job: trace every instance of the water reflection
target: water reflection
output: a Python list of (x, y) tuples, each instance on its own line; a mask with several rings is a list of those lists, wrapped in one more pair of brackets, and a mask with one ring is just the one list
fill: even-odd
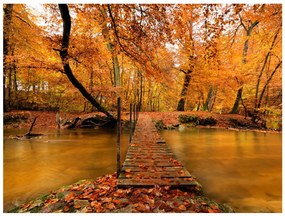
[(197, 177), (199, 182), (203, 185), (204, 190), (207, 195), (217, 201), (227, 203), (233, 207), (237, 212), (281, 212), (282, 206), (282, 138), (281, 134), (274, 134), (254, 132), (242, 132), (213, 129), (200, 129), (191, 128), (181, 131), (163, 131), (162, 135), (178, 157), (185, 165), (191, 173)]
[[(116, 131), (108, 129), (79, 129), (77, 130), (64, 130), (60, 131), (52, 130), (44, 132), (45, 136), (29, 140), (14, 140), (8, 139), (8, 135), (24, 134), (26, 131), (5, 130), (4, 135), (4, 211), (18, 204), (67, 184), (71, 184), (82, 179), (95, 178), (102, 175), (115, 172), (116, 170)], [(122, 134), (122, 154), (125, 156), (128, 142), (128, 134)]]

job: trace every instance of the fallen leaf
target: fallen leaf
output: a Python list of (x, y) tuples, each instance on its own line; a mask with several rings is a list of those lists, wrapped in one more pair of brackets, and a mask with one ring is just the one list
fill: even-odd
[(127, 195), (128, 194), (132, 192), (132, 188), (128, 188), (126, 191)]
[(111, 203), (107, 205), (107, 208), (110, 210), (112, 210), (116, 208), (114, 204), (112, 203)]
[(148, 190), (147, 193), (152, 193), (154, 189), (155, 188), (152, 188)]
[(126, 169), (125, 172), (127, 173), (131, 172), (131, 169)]
[(181, 211), (185, 211), (186, 209), (185, 205), (181, 205), (177, 208)]
[(70, 208), (68, 207), (70, 206), (64, 206), (63, 210), (65, 211), (63, 212), (68, 212)]
[(146, 204), (140, 203), (136, 204), (138, 205), (134, 205), (138, 211), (142, 212), (146, 212), (150, 211), (150, 206)]
[(92, 205), (90, 206), (97, 208), (95, 207), (101, 206), (101, 203), (97, 202), (98, 201), (94, 201), (93, 202), (92, 201), (90, 205)]
[(170, 191), (170, 186), (165, 186), (164, 189), (168, 191), (169, 189)]
[(72, 190), (77, 190), (75, 191), (80, 190), (81, 190), (81, 187), (79, 186), (75, 186), (70, 189)]
[(70, 202), (75, 198), (76, 194), (73, 192), (70, 193), (65, 196), (65, 201), (69, 203)]
[(208, 212), (211, 213), (219, 213), (220, 211), (216, 209), (208, 209)]
[(28, 203), (29, 204), (26, 204), (20, 208), (24, 209), (27, 209), (32, 205)]
[(78, 204), (73, 207), (76, 209), (80, 209), (82, 207)]
[(112, 203), (119, 204), (122, 202), (120, 200), (116, 199), (112, 201), (114, 202)]
[(103, 197), (105, 198), (101, 198), (102, 203), (108, 203), (112, 201), (112, 198), (110, 197)]

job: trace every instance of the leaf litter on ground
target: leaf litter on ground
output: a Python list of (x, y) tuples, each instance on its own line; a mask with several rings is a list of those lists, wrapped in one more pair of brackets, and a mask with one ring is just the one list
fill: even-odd
[(43, 199), (45, 200), (36, 199), (22, 205), (8, 212), (20, 212), (18, 213), (31, 212), (46, 213), (50, 212), (63, 213), (73, 212), (78, 213), (83, 213), (120, 212), (124, 213), (131, 212), (193, 212), (208, 212), (212, 213), (227, 212), (232, 212), (232, 209), (226, 205), (219, 204), (199, 194), (202, 192), (197, 191), (177, 189), (174, 189), (169, 186), (159, 186), (157, 185), (151, 188), (134, 188), (130, 187), (126, 188), (117, 188), (117, 182), (116, 173), (100, 177), (95, 180), (83, 180), (70, 186), (61, 188), (52, 192)]

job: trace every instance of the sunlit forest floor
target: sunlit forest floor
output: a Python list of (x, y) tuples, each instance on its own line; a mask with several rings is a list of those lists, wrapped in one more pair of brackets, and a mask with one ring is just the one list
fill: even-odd
[[(159, 129), (174, 129), (180, 126), (193, 127), (202, 127), (221, 128), (233, 130), (250, 130), (272, 132), (281, 132), (281, 130), (275, 130), (267, 129), (263, 128), (260, 124), (253, 123), (249, 117), (245, 118), (243, 115), (235, 114), (222, 114), (212, 113), (200, 111), (190, 111), (180, 112), (177, 111), (173, 112), (145, 112), (156, 122)], [(57, 128), (56, 119), (56, 112), (48, 111), (18, 111), (16, 110), (4, 113), (4, 128), (29, 128), (31, 124), (33, 117), (37, 117), (37, 121), (33, 128)], [(82, 118), (86, 118), (90, 116), (104, 116), (104, 114), (98, 112), (88, 113), (69, 113), (59, 112), (59, 116), (63, 119), (72, 119), (78, 117)], [(209, 119), (214, 121), (214, 124), (198, 124), (194, 122), (185, 122), (185, 118), (181, 120), (181, 116), (200, 119), (205, 120)], [(122, 112), (122, 118), (123, 122), (129, 121), (129, 112)]]

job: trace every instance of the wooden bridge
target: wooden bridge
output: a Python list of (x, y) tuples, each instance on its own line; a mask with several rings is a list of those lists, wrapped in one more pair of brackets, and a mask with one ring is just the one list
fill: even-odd
[(153, 185), (180, 187), (200, 187), (200, 185), (177, 159), (171, 150), (167, 145), (165, 141), (161, 138), (159, 133), (155, 127), (149, 116), (143, 114), (139, 116), (133, 136), (129, 146), (125, 161), (120, 172), (117, 183), (118, 187), (125, 187), (129, 186), (140, 187), (155, 186)]

